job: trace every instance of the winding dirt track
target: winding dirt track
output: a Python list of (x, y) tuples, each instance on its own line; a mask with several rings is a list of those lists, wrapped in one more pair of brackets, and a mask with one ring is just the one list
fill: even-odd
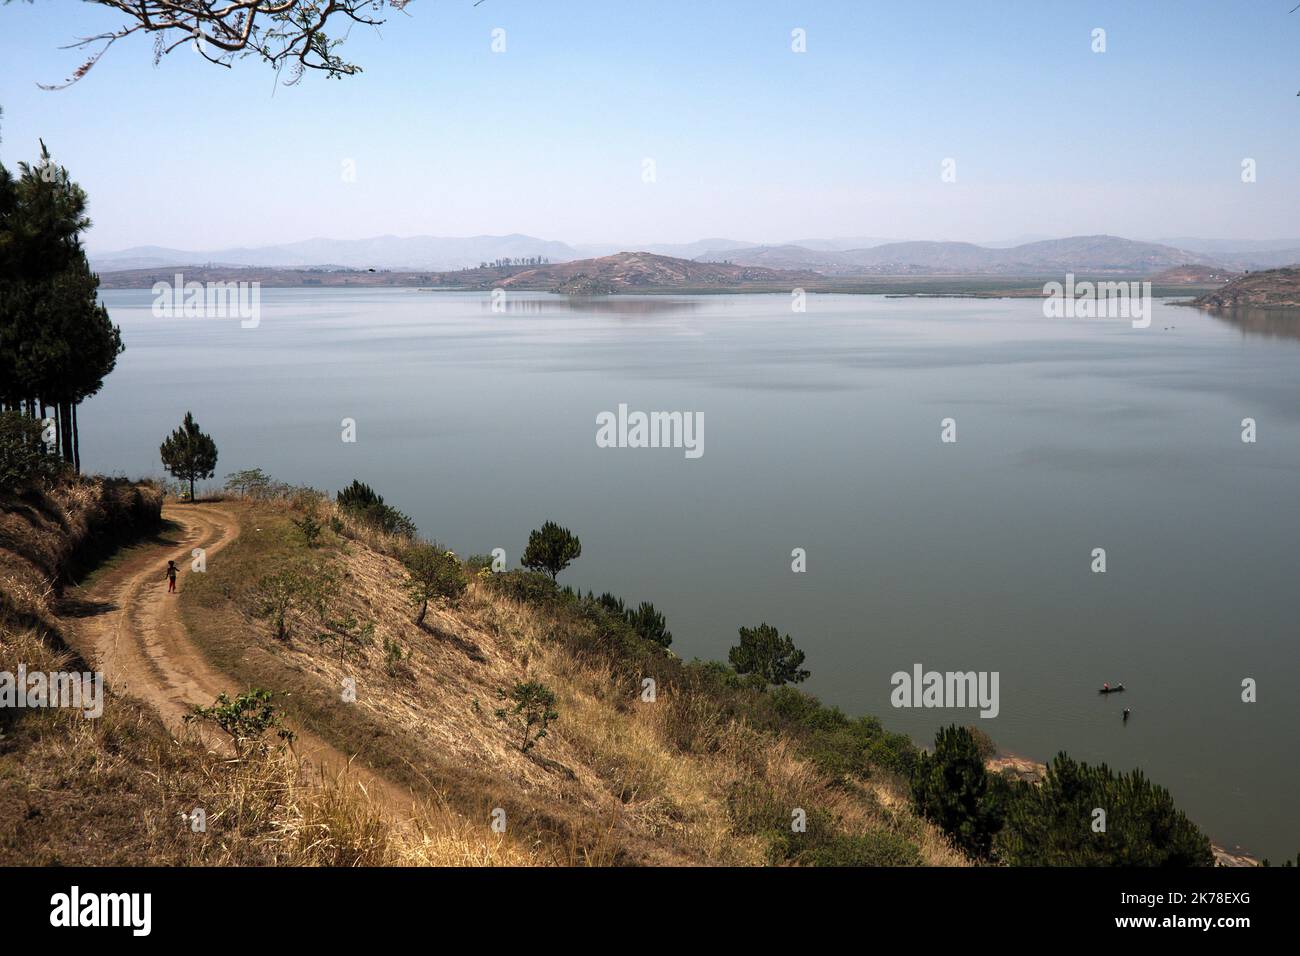
[[(173, 734), (180, 734), (184, 717), (194, 705), (210, 705), (219, 693), (237, 694), (245, 689), (211, 666), (187, 633), (177, 602), (180, 594), (168, 594), (165, 570), (170, 559), (181, 569), (177, 589), (182, 593), (191, 574), (191, 549), (204, 548), (207, 560), (239, 536), (238, 518), (217, 504), (165, 505), (163, 519), (179, 527), (124, 551), (117, 562), (65, 595), (68, 605), (83, 609), (63, 619), (83, 656), (103, 672), (106, 684), (116, 693), (129, 694), (154, 707)], [(349, 777), (383, 804), (387, 811), (405, 816), (413, 802), (411, 793), (373, 773), (324, 740), (291, 724), (296, 737), (293, 750), (313, 769), (333, 779), (350, 766)]]

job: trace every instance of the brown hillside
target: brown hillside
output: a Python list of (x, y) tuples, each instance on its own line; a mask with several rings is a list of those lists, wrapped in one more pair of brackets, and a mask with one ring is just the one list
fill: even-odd
[(1193, 304), (1212, 309), (1256, 308), (1267, 309), (1300, 308), (1300, 267), (1288, 267), (1244, 274), (1234, 279), (1222, 288), (1197, 298)]
[(551, 291), (589, 291), (603, 293), (676, 288), (685, 289), (721, 289), (759, 284), (788, 289), (802, 281), (819, 278), (815, 273), (778, 270), (754, 266), (701, 262), (642, 252), (624, 252), (609, 256), (542, 266), (515, 274), (501, 281), (501, 287)]
[(1163, 286), (1185, 285), (1190, 286), (1212, 286), (1224, 284), (1238, 277), (1240, 273), (1219, 267), (1193, 264), (1172, 267), (1153, 274), (1148, 277), (1154, 285)]
[[(77, 654), (112, 648), (107, 672), (117, 676), (99, 720), (51, 710), (8, 714), (0, 742), (0, 862), (264, 864), (965, 864), (933, 827), (912, 815), (902, 780), (883, 765), (912, 746), (869, 720), (848, 723), (802, 695), (786, 698), (720, 681), (717, 670), (692, 666), (591, 616), (589, 606), (547, 591), (517, 573), (475, 575), (457, 606), (439, 605), (417, 626), (404, 589), (403, 540), (377, 535), (308, 493), (285, 499), (165, 506), (163, 528), (120, 551), (94, 575), (58, 598), (47, 582), (67, 563), (84, 526), (130, 528), (99, 513), (90, 484), (45, 495), (32, 507), (6, 506), (0, 547), (0, 581), (9, 607), (0, 620), (0, 669), (83, 667)], [(215, 687), (267, 689), (297, 739), (292, 752), (275, 746), (234, 759), (227, 737), (177, 719), (192, 704), (210, 704)], [(499, 720), (500, 696), (521, 681), (539, 681), (555, 692), (558, 717), (533, 751), (521, 752), (515, 730)], [(268, 569), (292, 569), (328, 586), (290, 612), (286, 639), (278, 639), (260, 600)], [(184, 569), (178, 595), (167, 597), (160, 569), (196, 541), (212, 546), (205, 574)], [(331, 527), (312, 548), (294, 524), (312, 508)], [(179, 816), (197, 805), (208, 811), (207, 833), (194, 834)], [(324, 750), (352, 757), (352, 769), (335, 774), (319, 756)], [(351, 648), (321, 637), (341, 627), (366, 636)], [(641, 702), (641, 680), (649, 674), (659, 681), (656, 702)], [(807, 813), (807, 831), (794, 836), (789, 825), (795, 809)], [(495, 811), (505, 811), (506, 832), (494, 832), (490, 824)], [(340, 694), (345, 678), (356, 681), (355, 703)]]
[[(681, 661), (657, 649), (634, 661), (603, 643), (594, 625), (565, 609), (518, 602), (488, 573), (476, 575), (459, 605), (432, 608), (420, 627), (402, 586), (406, 575), (395, 554), (402, 541), (371, 534), (339, 514), (344, 532), (309, 550), (291, 523), (294, 511), (282, 501), (234, 506), (244, 530), (223, 561), (189, 588), (185, 607), (192, 635), (214, 663), (243, 681), (277, 689), (294, 718), (418, 797), (435, 792), (445, 808), (486, 828), (495, 808), (504, 809), (513, 840), (542, 863), (655, 864), (756, 864), (769, 861), (774, 833), (787, 828), (792, 808), (802, 807), (826, 829), (819, 839), (864, 837), (879, 844), (880, 862), (962, 863), (937, 832), (911, 815), (901, 781), (884, 772), (859, 780), (837, 779), (816, 768), (792, 735), (761, 729), (685, 675)], [(253, 612), (256, 571), (302, 561), (338, 582), (332, 615), (373, 623), (373, 638), (341, 661), (336, 648), (322, 649), (310, 612), (295, 612), (287, 641), (280, 642)], [(540, 681), (556, 692), (559, 717), (535, 750), (525, 755), (497, 715), (502, 695), (520, 681)], [(660, 691), (653, 705), (639, 701), (642, 677), (655, 676)], [(339, 690), (348, 676), (357, 682), (357, 703), (342, 703)], [(400, 648), (401, 661), (390, 660), (391, 648)]]

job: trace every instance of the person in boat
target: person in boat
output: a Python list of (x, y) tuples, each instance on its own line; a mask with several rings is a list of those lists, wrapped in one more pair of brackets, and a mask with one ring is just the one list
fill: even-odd
[(1109, 686), (1108, 682), (1104, 682), (1103, 685), (1102, 689), (1103, 691), (1107, 691), (1109, 690)]
[(1123, 708), (1123, 722), (1126, 723), (1129, 718), (1130, 714), (1130, 708)]

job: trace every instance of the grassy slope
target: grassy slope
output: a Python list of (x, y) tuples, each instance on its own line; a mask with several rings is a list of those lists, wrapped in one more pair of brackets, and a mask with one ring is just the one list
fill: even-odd
[[(589, 623), (563, 609), (516, 603), (479, 578), (458, 608), (431, 608), (423, 628), (416, 628), (390, 541), (325, 532), (321, 547), (309, 550), (292, 524), (287, 502), (231, 503), (242, 523), (241, 537), (222, 552), (182, 595), (183, 612), (192, 636), (215, 665), (247, 684), (272, 690), (289, 716), (419, 796), (434, 794), (440, 811), (456, 820), (465, 839), (481, 840), (494, 807), (505, 808), (515, 857), (541, 863), (758, 864), (769, 860), (964, 863), (933, 828), (911, 815), (899, 779), (861, 764), (852, 775), (837, 772), (835, 757), (815, 759), (845, 732), (834, 725), (818, 736), (774, 718), (767, 694), (721, 689), (662, 652), (625, 655), (599, 643)], [(333, 613), (375, 623), (374, 641), (340, 661), (337, 647), (319, 643), (317, 622), (298, 613), (285, 643), (256, 615), (255, 582), (266, 572), (303, 562), (329, 567), (341, 577)], [(559, 719), (532, 758), (520, 752), (495, 714), (498, 693), (518, 680), (541, 680), (557, 692)], [(803, 842), (786, 837), (793, 808), (806, 809), (811, 823)], [(657, 702), (641, 704), (639, 677), (647, 672), (661, 680)], [(399, 644), (406, 658), (395, 668), (386, 667), (384, 643)], [(356, 679), (358, 700), (345, 704), (340, 693), (345, 677)]]
[[(283, 784), (287, 767), (266, 767), (256, 783), (241, 769), (229, 772), (194, 742), (176, 742), (153, 713), (133, 700), (110, 693), (102, 718), (94, 721), (60, 710), (8, 710), (0, 712), (0, 864), (18, 864), (271, 863), (280, 857), (262, 836), (269, 831), (275, 801), (257, 798), (277, 774)], [(155, 489), (94, 480), (65, 485), (53, 493), (6, 500), (0, 514), (0, 671), (89, 670), (62, 631), (58, 615), (61, 590), (72, 572), (155, 526), (161, 497)], [(195, 834), (180, 824), (180, 813), (203, 804), (214, 818), (208, 834)]]
[[(244, 683), (272, 689), (289, 716), (410, 789), (415, 799), (399, 813), (361, 794), (349, 781), (311, 779), (288, 752), (239, 763), (188, 732), (172, 733), (148, 707), (109, 688), (104, 717), (94, 721), (60, 710), (0, 712), (0, 864), (655, 864), (803, 862), (963, 864), (934, 829), (911, 815), (900, 780), (860, 759), (862, 746), (879, 741), (876, 731), (790, 696), (782, 706), (808, 712), (796, 723), (776, 713), (779, 696), (719, 685), (716, 672), (690, 667), (652, 647), (613, 647), (570, 607), (520, 604), (478, 579), (458, 609), (432, 608), (423, 630), (414, 625), (390, 541), (326, 536), (323, 548), (307, 549), (293, 526), (288, 503), (228, 503), (243, 523), (242, 537), (212, 558), (207, 575), (191, 575), (181, 603), (192, 634), (212, 661)], [(112, 550), (158, 522), (156, 490), (89, 480), (24, 502), (6, 501), (0, 527), (0, 670), (89, 669), (75, 654), (76, 609), (50, 584), (100, 560), (100, 573), (112, 574)], [(251, 611), (250, 586), (266, 571), (302, 560), (332, 565), (342, 576), (335, 609), (375, 623), (375, 641), (340, 663), (336, 646), (322, 646), (311, 623), (299, 615), (288, 642), (280, 643)], [(497, 691), (521, 679), (543, 680), (557, 692), (560, 718), (531, 760), (494, 715)], [(661, 680), (657, 703), (639, 702), (640, 677), (649, 672)], [(199, 805), (208, 811), (207, 833), (194, 833), (180, 816)], [(809, 833), (792, 837), (788, 821), (794, 807), (808, 812)], [(339, 690), (344, 675), (357, 679), (358, 702), (344, 705)], [(493, 834), (487, 822), (497, 806), (507, 810), (508, 833)], [(389, 667), (384, 640), (402, 645), (405, 659)]]
[[(279, 752), (243, 762), (231, 760), (225, 748), (212, 749), (194, 732), (172, 733), (149, 707), (108, 687), (103, 716), (92, 721), (65, 710), (0, 709), (0, 865), (238, 865), (483, 864), (532, 862), (533, 856), (443, 811), (435, 802), (416, 807), (399, 831), (350, 779), (314, 779), (291, 753)], [(0, 502), (0, 671), (90, 670), (74, 649), (76, 615), (96, 612), (61, 594), (78, 570), (94, 567), (94, 577), (109, 573), (117, 562), (177, 531), (157, 520), (161, 497), (156, 488), (92, 479)], [(200, 806), (207, 812), (207, 831), (196, 833), (182, 816)]]

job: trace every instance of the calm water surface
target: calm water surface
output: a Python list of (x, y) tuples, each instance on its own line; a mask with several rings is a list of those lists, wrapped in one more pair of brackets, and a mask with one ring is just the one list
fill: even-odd
[[(128, 347), (104, 390), (81, 411), (82, 452), (89, 470), (159, 475), (158, 444), (189, 408), (220, 446), (219, 475), (257, 465), (281, 479), (334, 490), (359, 477), (415, 518), (421, 529), (464, 555), (504, 547), (514, 567), (530, 529), (551, 518), (580, 533), (584, 556), (560, 579), (658, 605), (667, 615), (679, 655), (724, 659), (740, 625), (769, 621), (807, 650), (808, 690), (852, 713), (871, 713), (925, 743), (942, 722), (978, 722), (1005, 749), (1045, 760), (1062, 748), (1077, 758), (1146, 771), (1218, 840), (1280, 859), (1299, 851), (1300, 656), (1297, 652), (1300, 440), (1300, 341), (1275, 335), (1276, 322), (1241, 326), (1158, 302), (1151, 328), (1137, 331), (1125, 321), (1043, 319), (1039, 302), (812, 296), (806, 314), (792, 314), (788, 296), (721, 296), (588, 300), (524, 294), (495, 315), (481, 294), (380, 290), (263, 290), (261, 326), (242, 330), (237, 320), (154, 319), (147, 290), (104, 293)], [(892, 709), (890, 675), (920, 662), (928, 669), (1000, 671), (1000, 716), (978, 721), (973, 712)], [(689, 461), (679, 449), (598, 449), (595, 416), (618, 407), (703, 412), (705, 455)], [(957, 444), (940, 443), (940, 419), (956, 419)], [(1108, 573), (1091, 574), (1091, 550), (1106, 548)], [(1244, 677), (1258, 680), (1258, 703), (1240, 702)], [(358, 443), (340, 441), (342, 418), (357, 420)], [(808, 573), (791, 573), (793, 548), (807, 549)], [(1257, 419), (1258, 443), (1240, 441), (1244, 417)], [(1102, 681), (1126, 683), (1122, 698), (1097, 695)]]

